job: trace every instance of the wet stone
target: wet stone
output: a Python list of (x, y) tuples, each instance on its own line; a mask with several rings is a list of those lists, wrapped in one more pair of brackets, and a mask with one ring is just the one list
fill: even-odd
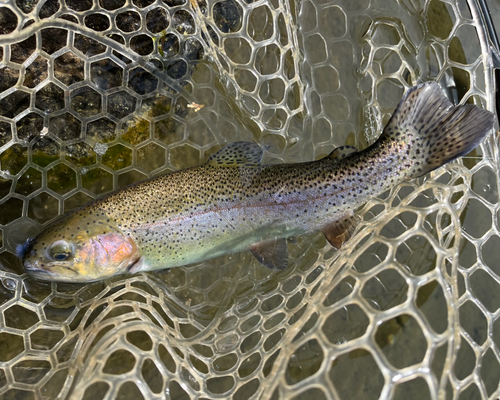
[(36, 5), (38, 1), (39, 0), (16, 0), (16, 4), (23, 13), (28, 14), (33, 10)]
[(114, 62), (108, 59), (104, 59), (91, 64), (90, 70), (91, 80), (95, 83), (98, 88), (105, 90), (121, 86), (123, 79), (123, 69)]
[(142, 95), (153, 92), (157, 88), (158, 84), (158, 80), (155, 76), (150, 73), (139, 67), (134, 69), (130, 71), (129, 75), (129, 79), (128, 86), (138, 94)]
[(19, 78), (19, 70), (14, 68), (6, 67), (2, 67), (4, 68), (0, 68), (0, 73), (2, 77), (0, 81), (0, 93), (10, 88), (15, 85)]
[(85, 117), (90, 117), (95, 115), (101, 112), (102, 102), (101, 95), (90, 87), (85, 87), (72, 91), (71, 96), (71, 108), (78, 113)]
[(135, 97), (124, 91), (122, 91), (111, 95), (108, 98), (108, 112), (112, 115), (119, 119), (124, 118), (131, 114), (135, 111), (136, 101)]
[(131, 39), (130, 44), (131, 49), (140, 55), (147, 55), (152, 53), (154, 49), (153, 40), (150, 36), (142, 34), (142, 35), (135, 36)]
[(82, 35), (78, 33), (75, 33), (74, 40), (74, 47), (80, 51), (89, 58), (95, 55), (103, 53), (106, 49), (106, 46), (86, 36)]
[(52, 399), (57, 398), (62, 389), (62, 388), (66, 381), (68, 377), (68, 368), (60, 370), (50, 375), (50, 377), (41, 388), (40, 390), (47, 398)]
[(78, 19), (73, 15), (68, 14), (64, 14), (62, 15), (61, 15), (60, 19), (72, 22), (73, 23), (78, 23)]
[(3, 146), (9, 142), (12, 138), (12, 129), (10, 124), (2, 121), (0, 121), (0, 147)]
[(192, 16), (188, 11), (184, 10), (179, 10), (173, 15), (172, 19), (172, 23), (174, 27), (180, 34), (184, 35), (188, 34), (192, 34), (196, 31), (195, 26), (194, 20)]
[(241, 28), (241, 20), (243, 13), (241, 6), (234, 0), (223, 0), (215, 4), (213, 8), (213, 15), (214, 21), (217, 27), (221, 32), (225, 33), (232, 32), (238, 32)]
[[(31, 55), (35, 51), (37, 43), (35, 34), (21, 42), (17, 43), (11, 45), (11, 54), (10, 59), (12, 62), (21, 64), (25, 62)], [(0, 20), (1, 22), (1, 15)], [(1, 33), (1, 27), (0, 30)]]
[(153, 33), (159, 33), (167, 29), (169, 25), (169, 16), (167, 12), (162, 8), (156, 8), (146, 13), (146, 25), (148, 30)]
[(3, 369), (0, 369), (0, 388), (3, 388), (7, 383), (7, 379), (5, 373)]
[(186, 4), (186, 0), (164, 0), (162, 1), (170, 7), (173, 7), (181, 5)]
[(133, 4), (138, 7), (141, 8), (147, 7), (148, 6), (152, 4), (156, 0), (133, 0)]
[(21, 170), (27, 163), (27, 149), (19, 144), (14, 144), (7, 149), (0, 153), (0, 169), (5, 172), (14, 175), (18, 174)]
[(488, 396), (491, 396), (493, 392), (497, 389), (500, 379), (500, 367), (499, 362), (491, 348), (486, 351), (486, 352), (482, 359), (481, 364), (481, 377), (485, 385), (486, 390)]
[(66, 2), (67, 6), (71, 9), (79, 12), (89, 10), (92, 6), (92, 0), (66, 0)]
[(203, 47), (199, 41), (191, 38), (185, 41), (184, 57), (187, 61), (191, 61), (200, 60), (203, 56), (204, 52), (203, 51)]
[(188, 66), (186, 62), (183, 60), (178, 60), (168, 65), (166, 71), (169, 76), (174, 79), (180, 79), (184, 77), (187, 73)]
[(26, 68), (25, 75), (25, 79), (23, 85), (29, 88), (33, 88), (40, 84), (43, 80), (47, 78), (48, 74), (48, 60), (41, 56), (39, 56)]
[(101, 32), (106, 30), (110, 27), (110, 23), (109, 19), (106, 15), (99, 13), (94, 13), (96, 14), (91, 14), (85, 17), (84, 22), (87, 27), (95, 31)]
[(69, 113), (66, 113), (49, 119), (49, 130), (52, 134), (56, 136), (62, 140), (67, 140), (79, 138), (81, 134), (81, 121), (73, 115)]
[(66, 46), (68, 32), (66, 29), (52, 28), (48, 28), (41, 31), (42, 43), (42, 50), (46, 51), (48, 54), (52, 54), (57, 51)]
[(170, 397), (174, 399), (184, 400), (188, 400), (191, 398), (190, 397), (186, 392), (177, 382), (172, 380), (169, 385), (169, 389)]
[(54, 59), (54, 74), (57, 79), (67, 86), (69, 86), (84, 79), (84, 63), (82, 59), (81, 59), (72, 52), (68, 52)]
[(170, 33), (161, 37), (159, 41), (159, 51), (162, 56), (167, 59), (172, 57), (178, 54), (180, 50), (180, 43), (178, 37), (175, 35)]
[(64, 90), (59, 87), (53, 83), (49, 83), (42, 88), (36, 93), (35, 98), (35, 106), (40, 110), (46, 113), (51, 113), (63, 109), (65, 104), (64, 99)]
[(409, 268), (414, 275), (421, 276), (436, 268), (436, 263), (437, 255), (431, 242), (426, 238), (422, 236), (413, 236), (399, 246), (396, 252), (396, 260)]
[(117, 15), (116, 20), (117, 27), (124, 32), (131, 32), (135, 31), (139, 29), (141, 24), (141, 20), (140, 16), (137, 12), (131, 11), (127, 11)]
[(165, 149), (155, 144), (152, 143), (137, 150), (137, 165), (142, 168), (148, 171), (152, 171), (165, 165), (166, 158), (165, 153)]
[(454, 372), (456, 376), (460, 381), (468, 377), (473, 371), (476, 364), (476, 357), (474, 351), (468, 342), (462, 336), (460, 342), (460, 347), (456, 357), (456, 360), (454, 364)]
[(146, 140), (150, 138), (150, 122), (142, 118), (136, 118), (128, 122), (126, 126), (127, 130), (121, 135), (121, 138), (131, 144), (136, 145), (141, 143)]
[(99, 2), (100, 6), (107, 10), (111, 10), (110, 11), (118, 9), (124, 6), (126, 1), (127, 0), (99, 0)]
[(468, 203), (466, 210), (462, 213), (461, 218), (463, 222), (462, 226), (465, 231), (474, 238), (479, 238), (485, 235), (488, 230), (489, 232), (492, 222), (492, 216), (491, 212), (483, 203), (476, 199), (471, 198)]
[(18, 20), (16, 15), (7, 7), (0, 7), (0, 35), (4, 35), (13, 32), (17, 27)]
[(104, 143), (114, 140), (116, 137), (116, 124), (112, 121), (106, 118), (102, 118), (95, 121), (91, 122), (87, 124), (87, 137), (91, 138), (97, 142)]
[(80, 167), (92, 165), (96, 162), (96, 154), (93, 150), (91, 146), (86, 143), (78, 143), (67, 146), (66, 151), (66, 159), (76, 166)]
[(42, 137), (37, 141), (33, 144), (32, 151), (32, 158), (33, 162), (42, 167), (44, 167), (56, 160), (59, 159), (60, 149), (59, 145), (53, 140), (47, 137)]
[(30, 94), (21, 90), (17, 90), (0, 100), (0, 115), (9, 118), (13, 118), (22, 112), (29, 107), (30, 103)]
[(44, 19), (48, 18), (54, 14), (59, 10), (60, 6), (59, 0), (47, 0), (42, 6), (39, 11), (38, 15), (40, 19)]

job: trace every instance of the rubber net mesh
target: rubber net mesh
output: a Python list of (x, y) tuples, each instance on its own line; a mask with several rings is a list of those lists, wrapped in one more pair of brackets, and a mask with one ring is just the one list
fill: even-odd
[(218, 0), (32, 0), (15, 0), (0, 3), (0, 398), (5, 399), (317, 399), (497, 399), (500, 395), (500, 251), (497, 147), (492, 138), (466, 157), (418, 181), (407, 182), (374, 199), (358, 211), (364, 221), (352, 240), (336, 253), (320, 234), (305, 235), (290, 243), (290, 267), (282, 272), (271, 272), (247, 254), (236, 254), (185, 267), (83, 285), (37, 282), (27, 277), (14, 254), (16, 246), (61, 215), (107, 192), (154, 175), (200, 164), (225, 143), (246, 139), (267, 146), (266, 162), (297, 162), (319, 158), (343, 143), (364, 148), (375, 140), (406, 89), (420, 81), (437, 80), (452, 100), (493, 108), (489, 56), (475, 9), (465, 1), (383, 0)]

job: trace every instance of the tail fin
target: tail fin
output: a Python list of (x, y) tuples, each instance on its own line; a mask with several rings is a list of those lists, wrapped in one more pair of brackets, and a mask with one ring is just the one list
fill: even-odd
[(423, 175), (473, 150), (480, 143), (493, 127), (494, 117), (492, 113), (474, 105), (463, 105), (455, 106), (448, 100), (439, 86), (436, 82), (426, 82), (410, 89), (405, 95), (397, 107), (392, 117), (381, 135), (381, 139), (390, 139), (405, 140), (410, 148), (409, 156), (412, 161), (412, 166), (409, 176), (415, 178)]

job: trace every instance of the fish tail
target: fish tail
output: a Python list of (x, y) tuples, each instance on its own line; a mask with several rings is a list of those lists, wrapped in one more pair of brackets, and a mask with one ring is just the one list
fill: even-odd
[(409, 166), (408, 177), (415, 178), (423, 175), (453, 160), (470, 152), (484, 139), (493, 127), (494, 117), (491, 112), (473, 105), (462, 105), (454, 106), (446, 97), (437, 82), (426, 82), (411, 89), (407, 92), (399, 104), (381, 136), (381, 140), (394, 140), (404, 142), (406, 149), (406, 157)]

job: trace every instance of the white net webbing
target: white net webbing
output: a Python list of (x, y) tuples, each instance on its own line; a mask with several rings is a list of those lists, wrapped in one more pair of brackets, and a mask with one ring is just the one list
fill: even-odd
[(500, 250), (497, 143), (492, 137), (466, 157), (418, 181), (404, 183), (362, 207), (363, 225), (340, 252), (334, 252), (321, 234), (302, 236), (289, 245), (290, 267), (282, 272), (271, 272), (247, 254), (237, 254), (186, 267), (83, 285), (36, 282), (25, 275), (14, 248), (59, 216), (107, 192), (154, 175), (201, 163), (226, 142), (251, 139), (268, 147), (267, 162), (297, 162), (321, 157), (343, 143), (363, 148), (374, 141), (406, 89), (420, 81), (437, 80), (453, 101), (474, 103), (494, 110), (490, 55), (473, 2), (448, 0), (269, 0), (18, 0), (0, 2), (0, 398), (5, 399), (288, 399), (497, 399), (500, 395)]

